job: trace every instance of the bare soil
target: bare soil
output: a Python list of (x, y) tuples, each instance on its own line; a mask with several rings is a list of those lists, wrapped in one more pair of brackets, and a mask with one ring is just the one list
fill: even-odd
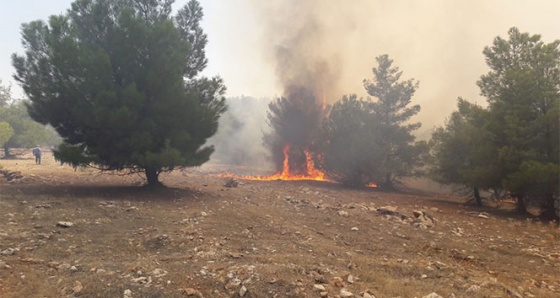
[(374, 189), (347, 189), (331, 183), (274, 181), (266, 182), (243, 181), (235, 188), (223, 187), (227, 179), (211, 174), (217, 170), (211, 166), (166, 174), (160, 178), (167, 188), (152, 191), (143, 187), (143, 176), (100, 173), (92, 169), (75, 169), (57, 164), (47, 151), (41, 165), (36, 165), (30, 153), (25, 150), (18, 160), (0, 160), (3, 172), (21, 172), (21, 176), (10, 181), (0, 175), (0, 297), (400, 297), (422, 297), (434, 292), (443, 297), (560, 297), (560, 229), (555, 225), (514, 215), (510, 204), (487, 202), (491, 206), (480, 208), (464, 205), (464, 198), (422, 191), (384, 192)]

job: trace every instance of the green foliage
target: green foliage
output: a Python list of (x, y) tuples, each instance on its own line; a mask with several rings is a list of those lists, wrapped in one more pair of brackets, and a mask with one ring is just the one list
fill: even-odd
[(13, 128), (12, 128), (8, 122), (0, 122), (0, 146), (4, 146), (5, 143), (13, 136), (14, 132)]
[(349, 186), (363, 186), (384, 179), (384, 175), (379, 170), (379, 165), (383, 163), (384, 155), (379, 141), (381, 136), (379, 121), (376, 115), (372, 113), (371, 101), (357, 99), (356, 95), (349, 95), (344, 97), (334, 105), (328, 117), (324, 120), (319, 137), (321, 152), (321, 157), (319, 161), (319, 167), (332, 179)]
[(207, 139), (216, 132), (219, 116), (225, 111), (224, 86), (220, 78), (209, 79), (196, 77), (207, 63), (204, 51), (207, 39), (200, 26), (203, 13), (198, 1), (192, 0), (175, 15), (171, 16), (172, 0), (109, 1), (93, 0), (77, 0), (65, 15), (51, 16), (48, 22), (36, 21), (23, 25), (22, 34), (25, 56), (13, 55), (12, 60), (17, 72), (15, 77), (31, 100), (28, 106), (31, 117), (39, 122), (52, 125), (63, 139), (64, 144), (56, 155), (61, 161), (77, 165), (95, 164), (105, 170), (119, 170), (142, 171), (146, 173), (149, 185), (157, 185), (159, 173), (179, 167), (197, 166), (207, 161), (213, 150), (212, 146), (203, 147)]
[(516, 197), (519, 211), (526, 211), (526, 200), (532, 200), (540, 202), (546, 215), (555, 218), (555, 202), (559, 196), (560, 140), (560, 83), (560, 40), (545, 45), (538, 36), (520, 32), (517, 28), (511, 28), (508, 33), (509, 39), (495, 38), (492, 46), (484, 48), (484, 55), (491, 70), (477, 82), (481, 90), (481, 94), (487, 98), (489, 105), (488, 109), (483, 109), (459, 99), (458, 111), (453, 113), (445, 128), (438, 128), (434, 133), (432, 138), (434, 162), (434, 174), (441, 182), (462, 184), (472, 187), (504, 189)]
[(7, 122), (13, 130), (13, 135), (2, 145), (5, 153), (5, 157), (10, 157), (9, 148), (27, 148), (35, 146), (39, 144), (54, 146), (60, 143), (60, 137), (49, 127), (36, 122), (31, 119), (27, 111), (25, 101), (14, 101), (7, 106), (0, 109), (0, 121)]
[(409, 106), (412, 98), (418, 87), (418, 83), (412, 79), (400, 81), (402, 73), (398, 67), (393, 67), (393, 61), (386, 54), (376, 58), (379, 67), (373, 69), (373, 80), (364, 80), (364, 85), (369, 95), (376, 99), (370, 104), (371, 111), (378, 120), (379, 137), (378, 139), (382, 157), (382, 162), (376, 165), (378, 171), (384, 175), (383, 181), (377, 181), (379, 185), (389, 188), (393, 188), (393, 182), (401, 177), (415, 175), (423, 162), (421, 158), (427, 150), (427, 145), (424, 141), (415, 143), (415, 138), (412, 132), (420, 127), (420, 123), (408, 123), (409, 119), (420, 111), (420, 105)]
[(512, 28), (508, 31), (509, 39), (495, 38), (492, 46), (484, 49), (485, 59), (492, 70), (478, 81), (482, 95), (486, 96), (489, 102), (490, 118), (489, 130), (494, 136), (498, 149), (498, 160), (503, 166), (502, 184), (515, 195), (520, 203), (524, 205), (523, 200), (537, 200), (543, 202), (545, 213), (553, 214), (553, 201), (558, 195), (558, 169), (560, 165), (560, 142), (559, 138), (560, 108), (560, 39), (548, 44), (541, 41), (539, 36), (521, 32), (516, 28)]
[(500, 185), (499, 166), (496, 161), (497, 150), (494, 146), (492, 136), (488, 130), (488, 111), (459, 97), (457, 105), (458, 110), (452, 113), (445, 126), (436, 128), (432, 136), (430, 143), (433, 165), (431, 172), (432, 177), (438, 182), (450, 184), (461, 184), (472, 188), (489, 189)]
[(4, 86), (2, 82), (2, 80), (0, 80), (0, 108), (4, 108), (8, 106), (8, 104), (12, 101), (11, 94), (11, 88), (8, 86)]
[(419, 123), (407, 124), (408, 120), (420, 111), (420, 106), (416, 105), (409, 107), (413, 95), (418, 87), (418, 83), (411, 79), (406, 81), (399, 81), (402, 74), (398, 68), (392, 66), (393, 61), (386, 55), (377, 57), (378, 67), (373, 69), (374, 78), (370, 81), (364, 79), (364, 85), (369, 95), (374, 96), (374, 100), (358, 100), (356, 95), (346, 96), (340, 101), (334, 105), (328, 117), (324, 120), (319, 139), (319, 146), (321, 154), (319, 165), (330, 177), (346, 185), (362, 186), (373, 182), (383, 188), (394, 188), (394, 182), (403, 177), (416, 175), (423, 164), (424, 155), (428, 150), (427, 142), (416, 142), (412, 132), (420, 127)]

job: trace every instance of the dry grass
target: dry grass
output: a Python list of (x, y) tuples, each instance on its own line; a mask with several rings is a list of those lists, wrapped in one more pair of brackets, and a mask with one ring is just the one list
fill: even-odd
[[(373, 190), (351, 190), (328, 184), (305, 182), (247, 182), (237, 188), (223, 188), (224, 180), (206, 174), (201, 170), (170, 174), (162, 177), (167, 189), (149, 191), (139, 186), (142, 182), (140, 177), (99, 174), (89, 169), (74, 171), (69, 167), (61, 167), (47, 156), (41, 166), (36, 166), (31, 158), (0, 162), (5, 169), (21, 171), (25, 178), (16, 184), (0, 180), (0, 250), (17, 249), (13, 254), (0, 255), (0, 297), (122, 297), (125, 290), (130, 289), (134, 297), (187, 297), (188, 289), (199, 291), (205, 297), (238, 297), (242, 284), (249, 290), (244, 297), (320, 297), (313, 289), (314, 284), (323, 282), (330, 298), (340, 294), (341, 278), (345, 289), (357, 295), (367, 290), (379, 297), (419, 297), (435, 292), (445, 297), (512, 297), (516, 293), (528, 297), (558, 297), (560, 293), (560, 230), (557, 226), (515, 216), (506, 208), (476, 208), (463, 205), (462, 200), (441, 194), (412, 193), (386, 193)], [(398, 212), (410, 218), (413, 210), (423, 210), (437, 219), (436, 225), (426, 230), (378, 213), (375, 208), (388, 205), (398, 207)], [(75, 226), (64, 228), (55, 226), (58, 221), (71, 221)], [(477, 217), (480, 212), (487, 212), (490, 218)]]

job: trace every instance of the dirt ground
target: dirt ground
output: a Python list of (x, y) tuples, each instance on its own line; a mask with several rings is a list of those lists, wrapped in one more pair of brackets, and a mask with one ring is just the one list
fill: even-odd
[(480, 208), (465, 205), (462, 198), (420, 191), (384, 192), (374, 189), (347, 189), (331, 183), (273, 181), (267, 182), (243, 181), (236, 187), (224, 187), (226, 179), (212, 174), (221, 168), (212, 166), (164, 174), (161, 178), (167, 189), (151, 190), (142, 187), (144, 177), (100, 173), (93, 169), (75, 169), (57, 164), (49, 153), (45, 153), (42, 165), (36, 165), (28, 149), (16, 160), (0, 160), (0, 166), (11, 178), (0, 176), (0, 297), (372, 297), (560, 297), (560, 230), (557, 226), (513, 215), (509, 204)]

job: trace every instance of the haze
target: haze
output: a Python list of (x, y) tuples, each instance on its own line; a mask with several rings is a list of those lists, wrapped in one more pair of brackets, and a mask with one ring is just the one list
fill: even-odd
[[(482, 53), (483, 48), (490, 45), (496, 35), (506, 37), (508, 28), (516, 26), (523, 32), (542, 35), (543, 41), (547, 43), (560, 38), (560, 1), (554, 0), (527, 1), (517, 0), (484, 0), (462, 1), (436, 0), (413, 1), (407, 0), (378, 1), (368, 0), (341, 1), (337, 0), (278, 0), (274, 1), (242, 0), (233, 1), (201, 0), (205, 15), (203, 26), (209, 37), (207, 51), (209, 65), (204, 74), (208, 76), (219, 75), (225, 79), (229, 96), (273, 97), (282, 95), (286, 77), (276, 56), (279, 47), (287, 48), (294, 39), (303, 39), (296, 64), (301, 65), (322, 63), (322, 67), (313, 67), (326, 99), (332, 102), (339, 99), (342, 94), (354, 93), (365, 96), (362, 80), (371, 78), (371, 68), (375, 66), (375, 57), (387, 53), (402, 71), (404, 79), (414, 78), (420, 81), (420, 87), (412, 101), (422, 106), (422, 111), (414, 121), (421, 121), (426, 135), (434, 125), (441, 125), (455, 106), (457, 97), (461, 96), (473, 102), (485, 103), (475, 83), (480, 76), (488, 71)], [(11, 78), (13, 70), (9, 56), (15, 52), (22, 53), (19, 28), (22, 23), (38, 19), (46, 20), (49, 15), (61, 13), (70, 7), (71, 0), (28, 0), (20, 1), (0, 0), (0, 24), (2, 28), (0, 55), (0, 77), (4, 84), (11, 82), (15, 97), (25, 96)], [(301, 31), (300, 28), (309, 28), (309, 20), (315, 32)], [(184, 5), (187, 0), (176, 1), (175, 8)], [(288, 76), (295, 80), (300, 77)]]

